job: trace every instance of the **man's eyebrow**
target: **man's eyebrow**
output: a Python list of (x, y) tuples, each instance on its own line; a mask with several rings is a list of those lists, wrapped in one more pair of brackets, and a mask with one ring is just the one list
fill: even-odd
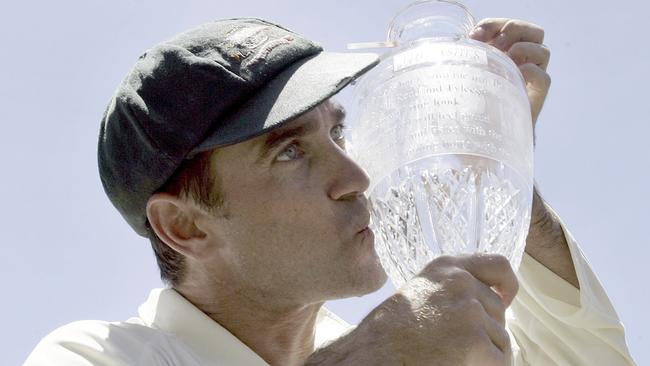
[(337, 103), (337, 104), (332, 105), (332, 110), (335, 120), (337, 123), (341, 123), (345, 120), (347, 112), (346, 111), (344, 107)]
[[(264, 160), (273, 149), (280, 145), (285, 141), (289, 139), (305, 136), (315, 131), (319, 128), (319, 121), (312, 119), (307, 122), (296, 126), (282, 127), (269, 133), (264, 142), (260, 147), (259, 161)], [(340, 105), (337, 103), (332, 105), (330, 111), (333, 115), (333, 119), (336, 124), (342, 123), (346, 116), (346, 110)]]
[(309, 122), (291, 127), (282, 127), (269, 133), (264, 142), (260, 148), (260, 160), (266, 158), (271, 151), (288, 139), (304, 136), (315, 131), (319, 128), (317, 120), (310, 120)]

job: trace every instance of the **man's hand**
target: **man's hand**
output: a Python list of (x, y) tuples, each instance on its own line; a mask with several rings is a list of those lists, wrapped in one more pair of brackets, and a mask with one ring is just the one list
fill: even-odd
[(319, 350), (309, 358), (307, 365), (376, 365), (479, 365), (484, 366), (509, 365), (511, 360), (510, 340), (505, 328), (505, 309), (512, 301), (518, 289), (517, 279), (507, 259), (498, 255), (477, 254), (453, 257), (445, 256), (435, 259), (417, 276), (405, 284), (397, 293), (386, 300), (369, 314), (355, 330), (326, 347)]
[[(470, 35), (471, 38), (488, 43), (508, 54), (519, 68), (526, 82), (526, 87), (531, 107), (532, 118), (534, 127), (549, 89), (551, 80), (546, 71), (550, 58), (550, 50), (542, 44), (544, 37), (544, 31), (541, 27), (525, 21), (501, 18), (489, 18), (480, 21)], [(527, 238), (526, 252), (549, 269), (579, 289), (578, 280), (566, 239), (559, 220), (548, 208), (539, 194), (537, 187), (535, 187), (530, 229)]]
[(551, 77), (545, 72), (550, 59), (550, 50), (542, 44), (544, 37), (544, 30), (535, 24), (523, 21), (503, 18), (489, 18), (480, 21), (470, 34), (471, 38), (487, 43), (508, 54), (519, 68), (526, 82), (526, 87), (531, 107), (532, 120), (535, 124), (540, 113), (551, 83)]

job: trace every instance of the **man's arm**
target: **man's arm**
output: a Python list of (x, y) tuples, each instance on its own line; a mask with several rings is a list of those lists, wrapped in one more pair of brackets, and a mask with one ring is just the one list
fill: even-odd
[(578, 289), (580, 288), (577, 275), (566, 238), (559, 219), (549, 208), (539, 194), (537, 187), (535, 187), (533, 197), (533, 205), (531, 217), (531, 222), (527, 239), (525, 251), (533, 258), (560, 277), (568, 282)]
[[(470, 36), (475, 39), (485, 42), (507, 53), (519, 68), (524, 78), (531, 109), (531, 115), (534, 128), (551, 84), (551, 78), (546, 72), (550, 57), (550, 50), (543, 45), (544, 35), (543, 28), (525, 21), (502, 18), (491, 18), (480, 21)], [(546, 205), (535, 187), (534, 193), (530, 227), (527, 239), (525, 251), (532, 257), (547, 268), (577, 288), (579, 288), (578, 280), (566, 239), (559, 220)]]
[[(514, 365), (531, 365), (635, 365), (625, 344), (624, 328), (606, 294), (577, 245), (553, 211), (544, 201), (535, 187), (531, 220), (524, 256), (518, 275), (521, 290), (510, 308), (508, 323), (516, 348)], [(489, 43), (509, 54), (524, 76), (534, 126), (550, 86), (550, 76), (545, 72), (551, 55), (549, 51), (543, 44), (544, 30), (533, 24), (517, 20), (501, 19), (487, 19), (479, 23), (479, 27), (472, 34), (473, 38)]]

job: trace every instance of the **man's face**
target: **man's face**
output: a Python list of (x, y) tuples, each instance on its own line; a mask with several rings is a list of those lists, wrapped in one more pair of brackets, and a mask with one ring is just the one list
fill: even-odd
[(247, 141), (215, 150), (213, 162), (218, 184), (215, 188), (223, 198), (224, 206), (211, 222), (212, 243), (217, 249), (214, 256), (209, 256), (206, 268), (214, 267), (215, 276), (227, 281), (234, 291), (245, 291), (250, 296), (258, 296), (262, 299), (281, 299), (287, 303), (307, 303), (364, 294), (378, 289), (386, 281), (386, 275), (379, 263), (374, 247), (374, 236), (367, 227), (369, 220), (368, 203), (364, 195), (369, 183), (367, 174), (346, 154), (342, 128), (344, 112), (335, 101), (326, 101), (314, 109), (282, 127)]

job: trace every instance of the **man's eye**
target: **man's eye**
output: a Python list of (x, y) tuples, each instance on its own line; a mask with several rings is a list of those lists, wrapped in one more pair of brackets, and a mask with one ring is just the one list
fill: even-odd
[(276, 157), (276, 161), (288, 161), (293, 160), (299, 157), (300, 156), (300, 152), (298, 148), (295, 144), (292, 144), (288, 146)]
[(331, 129), (330, 134), (333, 140), (336, 141), (343, 140), (345, 136), (344, 135), (344, 126), (342, 125), (338, 125), (334, 127)]

